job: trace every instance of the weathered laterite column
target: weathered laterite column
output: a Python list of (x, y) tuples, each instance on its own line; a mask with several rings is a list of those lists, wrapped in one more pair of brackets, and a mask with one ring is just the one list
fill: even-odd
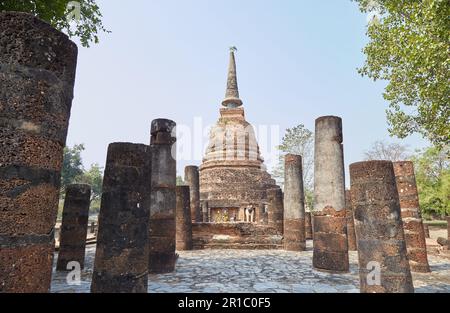
[(90, 185), (82, 184), (73, 184), (67, 186), (62, 217), (62, 221), (60, 233), (60, 245), (57, 263), (56, 270), (63, 271), (72, 270), (72, 266), (67, 267), (68, 263), (74, 261), (79, 263), (80, 269), (84, 268), (85, 251), (88, 226), (90, 200), (91, 194), (91, 189)]
[(263, 223), (264, 225), (268, 225), (268, 214), (269, 208), (268, 210), (269, 205), (267, 204), (265, 204), (264, 207), (263, 219)]
[(423, 226), (423, 222), (420, 213), (418, 193), (415, 178), (413, 162), (409, 161), (393, 162), (396, 179), (397, 188), (399, 196), (400, 206), (408, 257), (411, 271), (416, 272), (430, 272), (427, 256), (425, 234)]
[(101, 206), (98, 220), (99, 224), (94, 267), (91, 288), (91, 292), (98, 293), (146, 293), (148, 281), (148, 242), (150, 175), (150, 147), (142, 144), (122, 143), (109, 144), (103, 182)]
[(264, 223), (264, 205), (265, 204), (261, 203), (257, 205), (255, 215), (255, 220), (257, 224), (263, 225)]
[(196, 166), (186, 166), (185, 169), (185, 183), (189, 186), (190, 190), (190, 198), (191, 214), (192, 222), (202, 222), (202, 214), (200, 204), (200, 200), (199, 177), (199, 168)]
[(351, 192), (352, 205), (354, 212), (355, 226), (358, 250), (360, 274), (360, 291), (367, 293), (377, 292), (384, 293), (414, 292), (410, 268), (408, 261), (400, 210), (400, 206), (392, 161), (369, 161), (350, 164)]
[(311, 215), (313, 213), (309, 212), (305, 212), (305, 239), (311, 240), (312, 238), (313, 240), (312, 220)]
[(175, 219), (176, 197), (176, 151), (175, 122), (167, 119), (157, 119), (152, 121), (151, 126), (151, 141), (152, 163), (151, 190), (150, 224), (149, 237), (149, 271), (152, 273), (167, 273), (175, 270), (176, 257), (176, 230)]
[(357, 251), (357, 247), (355, 229), (354, 223), (353, 210), (351, 204), (351, 194), (350, 190), (346, 190), (345, 192), (346, 210), (347, 227), (348, 249), (350, 251)]
[(60, 183), (60, 175), (73, 95), (77, 57), (77, 46), (67, 36), (53, 28), (48, 24), (26, 13), (10, 12), (0, 12), (0, 215), (0, 292), (14, 293), (21, 292), (46, 292), (50, 290), (54, 245), (54, 230), (58, 206)]
[(342, 132), (342, 122), (341, 118), (333, 116), (324, 116), (315, 120), (315, 163), (313, 229), (314, 233), (313, 250), (313, 266), (315, 269), (335, 272), (347, 272), (349, 268), (348, 248), (346, 224), (345, 195), (344, 163), (343, 159)]
[(209, 222), (208, 209), (208, 203), (209, 202), (205, 201), (201, 204), (202, 210), (202, 221), (205, 222)]
[(191, 206), (190, 205), (190, 186), (177, 186), (176, 189), (176, 250), (180, 251), (183, 250), (192, 250), (193, 246), (192, 235)]
[(276, 188), (267, 190), (267, 195), (269, 203), (268, 208), (268, 225), (274, 228), (282, 235), (283, 233), (283, 194), (281, 188)]
[(285, 178), (284, 201), (284, 238), (283, 242), (285, 250), (292, 251), (303, 251), (306, 249), (305, 228), (305, 213), (303, 181), (302, 166), (302, 159), (300, 155), (287, 154), (285, 157)]

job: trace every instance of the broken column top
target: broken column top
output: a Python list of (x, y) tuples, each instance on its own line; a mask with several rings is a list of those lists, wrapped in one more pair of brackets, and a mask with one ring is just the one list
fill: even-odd
[(70, 184), (65, 187), (66, 192), (68, 192), (74, 190), (79, 191), (82, 193), (86, 193), (91, 191), (91, 186), (87, 184)]
[(123, 166), (138, 167), (142, 166), (142, 158), (148, 158), (147, 154), (149, 150), (149, 146), (144, 144), (138, 144), (126, 142), (115, 142), (108, 145), (107, 159), (106, 164), (113, 163), (116, 165)]
[(151, 145), (173, 145), (176, 141), (176, 137), (175, 130), (176, 124), (174, 121), (167, 119), (154, 119), (151, 124)]
[(198, 171), (199, 169), (199, 167), (194, 165), (189, 165), (191, 166), (186, 166), (185, 169), (185, 171)]
[(289, 154), (288, 153), (285, 157), (285, 162), (291, 164), (291, 163), (298, 164), (302, 164), (302, 159), (301, 155)]
[(151, 126), (151, 133), (152, 135), (159, 132), (163, 132), (172, 133), (176, 126), (176, 122), (173, 121), (168, 119), (164, 119), (160, 118), (161, 119), (156, 119), (152, 121)]
[(54, 73), (57, 77), (70, 84), (74, 84), (78, 50), (76, 44), (69, 39), (67, 35), (57, 30), (49, 24), (30, 14), (21, 12), (0, 12), (0, 64), (15, 64), (33, 68), (43, 69)]
[(414, 163), (411, 161), (395, 161), (397, 162), (393, 162), (394, 169), (400, 173), (400, 170), (403, 175), (414, 175)]
[(393, 167), (393, 163), (391, 161), (383, 160), (374, 160), (370, 161), (357, 162), (350, 164), (350, 172), (354, 173), (353, 180), (357, 179), (368, 180), (384, 180), (386, 177), (386, 170), (392, 171), (392, 176), (389, 177), (395, 178)]
[(342, 118), (335, 116), (323, 116), (315, 119), (315, 124), (316, 132), (320, 130), (320, 136), (325, 139), (331, 139), (336, 140), (341, 143), (343, 142), (342, 133)]

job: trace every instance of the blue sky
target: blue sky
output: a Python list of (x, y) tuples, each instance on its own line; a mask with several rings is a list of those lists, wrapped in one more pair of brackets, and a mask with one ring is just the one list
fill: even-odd
[[(360, 13), (355, 3), (349, 0), (325, 0), (321, 1), (285, 0), (97, 0), (104, 15), (104, 23), (113, 33), (101, 35), (101, 43), (88, 49), (80, 47), (75, 90), (67, 144), (85, 143), (86, 151), (82, 154), (86, 168), (94, 162), (104, 166), (107, 147), (110, 142), (125, 141), (148, 144), (151, 119), (163, 117), (175, 120), (178, 124), (193, 125), (194, 117), (201, 117), (204, 125), (215, 123), (219, 115), (220, 104), (224, 96), (229, 47), (233, 45), (239, 49), (236, 55), (239, 87), (247, 118), (256, 128), (260, 125), (279, 125), (281, 137), (285, 129), (301, 124), (314, 131), (314, 120), (321, 115), (337, 115), (343, 118), (345, 159), (346, 166), (363, 158), (363, 154), (375, 140), (400, 141), (388, 135), (385, 111), (388, 105), (382, 98), (383, 82), (375, 83), (358, 75), (356, 68), (363, 64), (364, 56), (361, 51), (367, 41), (365, 34), (366, 16)], [(411, 150), (427, 146), (426, 142), (418, 136), (412, 136), (401, 142), (409, 145)], [(200, 164), (199, 160), (189, 160), (178, 163), (178, 172), (182, 174), (185, 164)]]

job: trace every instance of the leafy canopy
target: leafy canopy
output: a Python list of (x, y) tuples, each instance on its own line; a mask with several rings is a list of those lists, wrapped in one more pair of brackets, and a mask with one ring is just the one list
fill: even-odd
[(435, 145), (441, 147), (450, 143), (450, 83), (450, 1), (446, 0), (353, 0), (359, 3), (361, 11), (367, 13), (378, 11), (379, 17), (368, 25), (367, 34), (370, 40), (363, 51), (366, 56), (365, 64), (359, 69), (359, 73), (375, 80), (385, 80), (389, 82), (383, 96), (389, 103), (387, 114), (390, 134), (402, 138), (416, 132), (421, 134)]
[(64, 147), (64, 155), (62, 172), (61, 177), (61, 196), (65, 196), (65, 187), (70, 184), (80, 183), (89, 184), (91, 187), (91, 201), (99, 201), (102, 193), (103, 175), (103, 168), (96, 163), (91, 165), (90, 169), (85, 170), (83, 166), (81, 154), (85, 149), (84, 144), (79, 144), (72, 147)]
[(415, 166), (415, 173), (417, 185), (419, 193), (420, 208), (424, 215), (439, 215), (441, 216), (450, 215), (450, 161), (449, 157), (450, 153), (450, 148), (448, 147), (440, 150), (435, 147), (432, 147), (419, 152), (413, 159)]
[[(17, 11), (30, 13), (47, 22), (57, 29), (65, 33), (70, 37), (76, 37), (80, 39), (81, 43), (84, 47), (89, 47), (92, 42), (99, 43), (98, 32), (110, 32), (104, 28), (102, 21), (102, 16), (100, 9), (95, 0), (80, 0), (76, 1), (66, 0), (0, 0), (0, 11)], [(79, 20), (77, 21), (68, 17), (75, 16), (70, 14), (75, 8), (68, 3), (80, 3)]]
[(75, 182), (78, 177), (84, 173), (84, 168), (82, 163), (81, 152), (85, 150), (83, 143), (78, 145), (74, 145), (72, 148), (68, 147), (64, 147), (64, 153), (62, 170), (61, 175), (61, 186), (64, 191), (66, 186)]

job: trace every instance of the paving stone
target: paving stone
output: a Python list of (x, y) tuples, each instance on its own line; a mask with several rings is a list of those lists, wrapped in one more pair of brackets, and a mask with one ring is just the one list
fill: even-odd
[[(357, 259), (357, 252), (349, 252), (350, 266), (350, 272), (345, 274), (333, 274), (317, 271), (312, 268), (312, 249), (303, 252), (293, 253), (280, 250), (204, 250), (180, 251), (175, 273), (149, 275), (148, 291), (152, 293), (171, 293), (176, 292), (183, 293), (187, 292), (196, 293), (214, 292), (227, 293), (248, 293), (257, 292), (270, 293), (283, 292), (306, 293), (359, 293), (359, 279)], [(447, 260), (430, 254), (428, 257), (432, 272), (424, 274), (414, 272), (413, 277), (416, 293), (437, 293), (450, 292), (450, 265)], [(59, 293), (72, 293), (89, 292), (93, 260), (95, 253), (95, 245), (88, 245), (86, 251), (86, 263), (81, 275), (81, 284), (75, 286), (66, 284), (66, 274), (54, 271), (51, 291)], [(308, 239), (306, 247), (312, 248), (312, 242)]]

